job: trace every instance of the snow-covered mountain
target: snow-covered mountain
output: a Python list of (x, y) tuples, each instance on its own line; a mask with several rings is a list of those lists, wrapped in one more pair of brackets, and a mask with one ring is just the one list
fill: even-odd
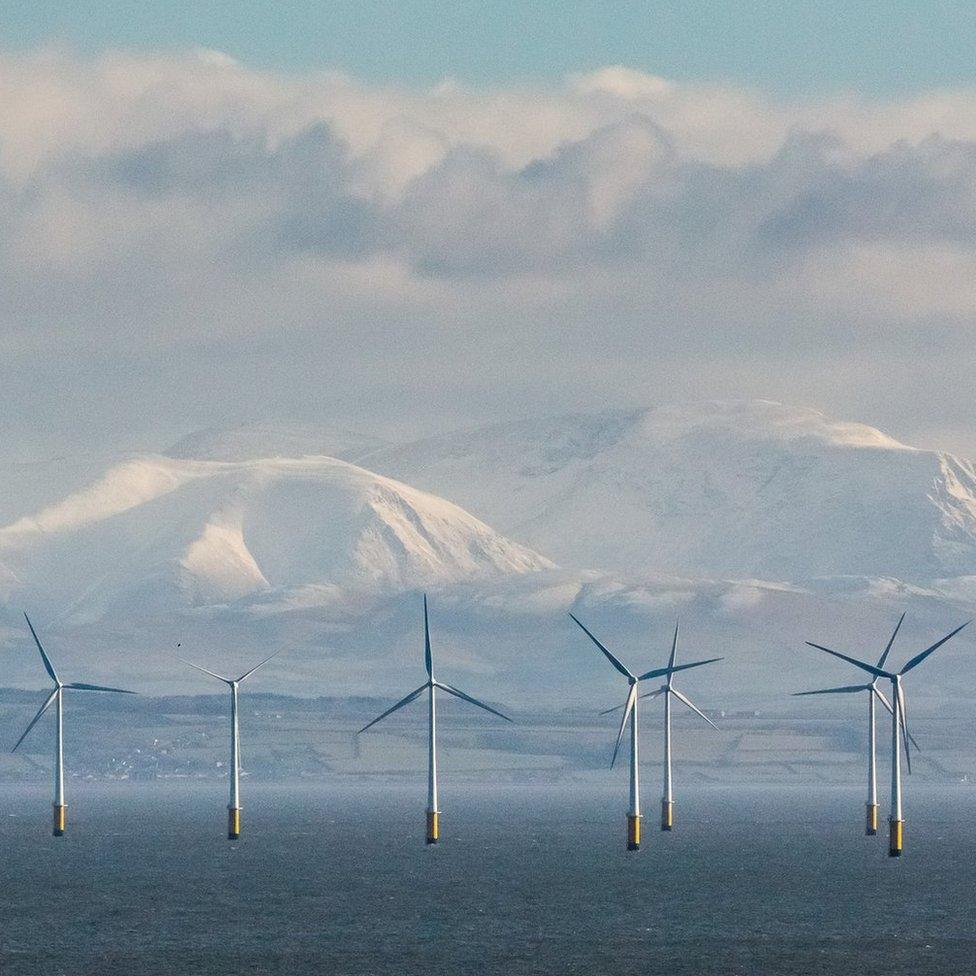
[(510, 536), (566, 565), (618, 572), (790, 580), (847, 575), (921, 581), (976, 573), (976, 471), (971, 463), (944, 453), (911, 448), (866, 425), (830, 421), (818, 412), (765, 401), (717, 402), (498, 425), (374, 451), (364, 464), (455, 501)]
[[(814, 638), (869, 657), (878, 654), (902, 610), (910, 611), (894, 654), (899, 661), (967, 619), (976, 597), (976, 477), (968, 462), (908, 447), (867, 426), (831, 422), (816, 412), (756, 403), (716, 403), (501, 425), (395, 447), (315, 429), (265, 425), (189, 436), (167, 454), (111, 459), (55, 459), (0, 467), (0, 638), (11, 653), (5, 683), (35, 685), (43, 676), (19, 612), (29, 608), (68, 673), (144, 690), (196, 689), (196, 676), (172, 657), (176, 641), (204, 663), (240, 670), (277, 646), (287, 651), (266, 677), (276, 688), (310, 694), (394, 693), (422, 671), (419, 589), (429, 590), (438, 665), (478, 694), (513, 700), (594, 701), (617, 693), (616, 675), (566, 616), (576, 611), (627, 660), (650, 667), (664, 658), (676, 617), (682, 620), (681, 656), (725, 656), (729, 662), (687, 678), (706, 704), (783, 708), (791, 690), (846, 681), (843, 665), (802, 645)], [(967, 630), (926, 666), (922, 707), (976, 693), (972, 640)], [(365, 454), (359, 465), (315, 453), (323, 449)]]
[(144, 613), (172, 608), (226, 604), (269, 591), (291, 591), (309, 588), (395, 591), (535, 571), (552, 565), (546, 559), (502, 537), (455, 505), (337, 459), (318, 457), (221, 462), (142, 456), (115, 465), (93, 484), (0, 529), (0, 593), (7, 603), (15, 599), (70, 607), (77, 619), (93, 619), (110, 612)]

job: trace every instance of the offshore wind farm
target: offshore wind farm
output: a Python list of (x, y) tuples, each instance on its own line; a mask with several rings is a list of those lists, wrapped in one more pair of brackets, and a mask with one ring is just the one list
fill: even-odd
[[(722, 583), (563, 567), (451, 504), (345, 461), (306, 456), (257, 462), (245, 456), (267, 450), (262, 431), (256, 445), (232, 449), (245, 458), (129, 462), (31, 520), (45, 527), (59, 557), (50, 566), (70, 575), (72, 529), (57, 541), (68, 513), (85, 524), (84, 547), (97, 552), (98, 532), (134, 541), (124, 574), (87, 583), (105, 609), (78, 598), (68, 614), (52, 614), (61, 653), (112, 684), (62, 683), (30, 619), (9, 645), (25, 665), (34, 654), (55, 685), (13, 747), (18, 757), (33, 740), (27, 736), (55, 704), (54, 835), (66, 843), (65, 767), (60, 699), (65, 690), (121, 691), (124, 683), (140, 695), (100, 698), (97, 710), (75, 708), (83, 725), (67, 767), (84, 810), (78, 826), (83, 846), (118, 837), (113, 810), (125, 824), (149, 801), (189, 850), (221, 840), (201, 813), (223, 779), (228, 790), (226, 842), (247, 854), (259, 876), (277, 880), (289, 861), (282, 844), (307, 848), (307, 870), (332, 879), (366, 915), (377, 908), (350, 878), (351, 865), (326, 867), (337, 845), (412, 867), (404, 852), (412, 848), (461, 848), (453, 871), (481, 891), (494, 869), (519, 877), (524, 892), (541, 892), (554, 880), (547, 858), (570, 858), (583, 873), (570, 883), (585, 886), (595, 867), (578, 854), (572, 838), (603, 852), (614, 863), (596, 828), (625, 813), (626, 841), (619, 849), (662, 870), (661, 857), (672, 860), (670, 884), (689, 897), (700, 855), (727, 872), (723, 833), (752, 857), (748, 874), (760, 888), (767, 880), (763, 843), (786, 856), (784, 822), (796, 823), (804, 848), (841, 858), (845, 874), (886, 850), (865, 840), (878, 834), (878, 776), (891, 774), (887, 854), (931, 865), (944, 844), (964, 847), (971, 734), (959, 693), (966, 687), (965, 622), (933, 641), (946, 619), (967, 609), (964, 581), (895, 587), (878, 579)], [(118, 641), (141, 641), (140, 634), (179, 633), (178, 655), (162, 657), (140, 676), (116, 656), (104, 628)], [(811, 450), (809, 416), (776, 407), (773, 422), (758, 436), (779, 454)], [(177, 587), (160, 604), (151, 593), (173, 571), (154, 549), (187, 539), (181, 494), (192, 487), (192, 520), (208, 516), (180, 558)], [(902, 679), (931, 658), (954, 684), (917, 682), (919, 706), (909, 727)], [(832, 649), (863, 646), (869, 629), (894, 606), (896, 626), (877, 660)], [(0, 781), (27, 798), (47, 760), (42, 750), (26, 766), (0, 766)], [(867, 765), (867, 819), (860, 837), (846, 815), (845, 798)], [(641, 780), (662, 782), (658, 840), (644, 829)], [(5, 836), (26, 849), (38, 843), (35, 816), (14, 812)], [(404, 815), (426, 775), (424, 843)], [(223, 684), (229, 693), (208, 699), (184, 678), (193, 669)], [(30, 700), (2, 705), (0, 725), (21, 732)], [(907, 632), (925, 648), (894, 671), (888, 662)], [(892, 718), (891, 752), (878, 758), (877, 704)], [(834, 619), (828, 642), (804, 650), (809, 629), (828, 612)], [(27, 520), (16, 524), (8, 551), (28, 567), (23, 542), (35, 531)], [(623, 677), (625, 702), (600, 710), (601, 688)], [(763, 957), (733, 934), (730, 956), (747, 967)], [(156, 850), (160, 836), (129, 830), (126, 843), (132, 850)], [(266, 582), (234, 598), (233, 574), (242, 570)], [(752, 423), (769, 424), (769, 404), (735, 405)], [(366, 973), (380, 958), (374, 950), (341, 954)], [(844, 703), (863, 695), (868, 724), (853, 723)], [(425, 682), (402, 696), (418, 661), (418, 620)], [(635, 672), (624, 661), (642, 658), (661, 647), (660, 665)], [(120, 492), (120, 478), (137, 471), (143, 499)], [(621, 749), (628, 751), (626, 806), (615, 769)], [(857, 684), (837, 683), (839, 664), (866, 674)], [(801, 424), (800, 439), (782, 441), (784, 415)], [(442, 819), (441, 777), (449, 781), (451, 817)], [(207, 647), (206, 665), (184, 657), (186, 646)], [(251, 653), (259, 662), (236, 678), (233, 663)], [(754, 823), (748, 840), (728, 824), (748, 817)], [(192, 451), (214, 453), (215, 435), (197, 439)], [(251, 800), (248, 836), (242, 832), (242, 792)], [(830, 427), (817, 420), (817, 436), (837, 450)], [(678, 767), (682, 805), (677, 832), (674, 773)], [(465, 901), (440, 906), (445, 926)], [(679, 641), (701, 652), (688, 662), (679, 656)], [(579, 654), (579, 629), (598, 654)], [(274, 917), (275, 908), (260, 896), (252, 907)], [(729, 405), (707, 409), (727, 426)], [(660, 726), (646, 706), (663, 699)], [(430, 588), (440, 641), (432, 639)], [(905, 804), (903, 771), (915, 781)], [(581, 958), (599, 965), (590, 941)], [(238, 696), (242, 682), (258, 682), (248, 696)], [(423, 715), (406, 707), (425, 697)], [(240, 949), (268, 959), (244, 939)]]
[(708, 2), (299, 3), (35, 0), (3, 10), (0, 54), (0, 976), (811, 976), (954, 976), (974, 970), (976, 935), (976, 416), (971, 390), (976, 361), (976, 5)]

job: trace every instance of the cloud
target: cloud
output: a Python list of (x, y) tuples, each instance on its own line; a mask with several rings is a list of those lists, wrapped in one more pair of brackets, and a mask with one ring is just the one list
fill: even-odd
[[(0, 57), (0, 383), (38, 398), (24, 368), (51, 359), (62, 388), (12, 412), (15, 440), (29, 441), (31, 415), (56, 428), (79, 423), (63, 397), (85, 404), (86, 432), (97, 426), (107, 442), (159, 430), (161, 444), (185, 426), (283, 411), (416, 427), (529, 411), (730, 394), (797, 399), (909, 433), (965, 426), (969, 398), (946, 391), (946, 376), (966, 376), (976, 302), (976, 97), (970, 92), (937, 92), (898, 101), (774, 102), (753, 91), (681, 84), (615, 65), (556, 84), (473, 91), (449, 82), (429, 90), (369, 86), (336, 74), (279, 75), (256, 71), (216, 52), (82, 59), (61, 49)], [(891, 403), (892, 380), (918, 382), (920, 368), (930, 374), (913, 408)]]
[(675, 87), (667, 79), (647, 74), (640, 71), (617, 65), (604, 68), (578, 77), (575, 81), (575, 90), (585, 95), (597, 93), (626, 98), (657, 98), (671, 93)]

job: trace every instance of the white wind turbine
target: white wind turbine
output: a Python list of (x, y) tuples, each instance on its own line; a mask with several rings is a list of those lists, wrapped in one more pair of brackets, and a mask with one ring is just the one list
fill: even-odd
[[(877, 834), (879, 807), (877, 793), (877, 763), (876, 702), (880, 701), (889, 714), (893, 714), (893, 707), (878, 686), (879, 677), (874, 675), (871, 681), (865, 684), (838, 687), (795, 693), (796, 697), (831, 694), (868, 693), (868, 788), (866, 808), (866, 835), (873, 836)], [(877, 668), (882, 669), (892, 648), (895, 639), (905, 618), (904, 612), (897, 624), (891, 637), (877, 663)], [(918, 745), (914, 738), (909, 735), (909, 741), (918, 749)]]
[(230, 771), (230, 791), (228, 807), (228, 840), (238, 840), (241, 829), (241, 814), (239, 785), (240, 769), (240, 740), (238, 710), (238, 690), (241, 683), (279, 654), (280, 649), (236, 679), (225, 677), (182, 658), (177, 658), (189, 666), (213, 677), (229, 686), (231, 694), (231, 748)]
[(878, 678), (886, 678), (891, 682), (892, 694), (892, 714), (891, 807), (889, 819), (889, 857), (901, 856), (903, 845), (903, 834), (902, 797), (899, 736), (904, 744), (908, 772), (912, 772), (909, 748), (910, 736), (907, 725), (907, 713), (905, 696), (901, 678), (920, 664), (932, 653), (968, 625), (967, 621), (932, 645), (914, 656), (897, 672), (888, 671), (879, 666), (875, 666), (815, 643), (805, 642), (810, 646), (846, 661)]
[(663, 695), (665, 716), (664, 729), (664, 790), (662, 798), (661, 821), (661, 831), (669, 831), (673, 830), (673, 812), (672, 751), (671, 698), (674, 697), (698, 715), (714, 729), (718, 730), (714, 723), (687, 697), (674, 687), (673, 679), (678, 633), (678, 623), (676, 622), (668, 665), (666, 683), (657, 690), (643, 694), (640, 698), (653, 698)]
[(436, 690), (440, 689), (449, 694), (476, 706), (509, 722), (513, 722), (509, 717), (461, 691), (434, 678), (429, 631), (427, 599), (425, 594), (423, 599), (424, 615), (425, 665), (427, 675), (427, 681), (363, 727), (357, 734), (361, 734), (394, 712), (417, 699), (425, 691), (429, 691), (429, 721), (428, 738), (429, 750), (428, 773), (428, 799), (426, 815), (426, 843), (430, 845), (439, 842), (439, 818), (437, 782), (436, 729)]
[[(667, 667), (655, 669), (636, 676), (614, 656), (571, 612), (569, 615), (606, 657), (617, 671), (627, 679), (629, 687), (628, 694), (623, 706), (624, 710), (610, 765), (614, 766), (625, 727), (630, 719), (630, 804), (627, 818), (628, 822), (627, 845), (628, 850), (638, 850), (640, 846), (641, 822), (638, 771), (638, 698), (661, 695), (663, 688), (643, 696), (639, 695), (639, 682), (646, 680), (667, 676), (670, 684), (670, 677), (675, 672), (701, 666), (722, 659), (716, 658), (680, 665), (673, 665), (674, 645), (672, 649), (672, 657)], [(699, 710), (672, 688), (671, 692), (697, 711)], [(668, 710), (667, 736), (666, 743), (670, 746), (670, 714)]]
[(64, 792), (63, 731), (63, 696), (66, 689), (88, 691), (134, 694), (134, 692), (116, 688), (76, 682), (66, 684), (61, 681), (45, 651), (26, 613), (24, 616), (45, 668), (55, 685), (54, 689), (38, 711), (11, 751), (16, 750), (53, 702), (56, 706), (56, 719), (53, 814), (53, 835), (59, 837), (64, 835), (66, 828), (66, 808)]

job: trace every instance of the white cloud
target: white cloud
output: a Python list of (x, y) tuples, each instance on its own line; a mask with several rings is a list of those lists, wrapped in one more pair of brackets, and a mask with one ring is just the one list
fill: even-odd
[[(66, 395), (89, 408), (92, 425), (141, 435), (155, 423), (174, 428), (246, 412), (302, 411), (425, 425), (436, 412), (463, 421), (500, 413), (723, 394), (798, 399), (910, 433), (965, 427), (969, 397), (946, 390), (943, 372), (968, 367), (976, 304), (976, 93), (940, 92), (884, 103), (847, 99), (779, 104), (752, 91), (681, 84), (615, 65), (556, 85), (473, 91), (452, 83), (428, 90), (370, 86), (337, 74), (279, 75), (252, 70), (217, 52), (81, 59), (62, 49), (0, 58), (0, 377), (12, 394), (32, 392), (24, 367), (53, 356), (62, 386), (36, 408), (14, 407), (10, 421), (22, 441), (34, 416), (56, 425), (77, 423), (61, 401)], [(925, 388), (913, 408), (891, 401), (892, 380), (912, 377)], [(123, 398), (134, 417), (108, 413)], [(849, 373), (857, 366), (865, 388), (853, 390)], [(941, 400), (939, 417), (917, 412)]]
[(608, 67), (580, 76), (574, 80), (574, 89), (583, 94), (599, 93), (626, 98), (655, 98), (669, 93), (676, 87), (665, 78), (650, 75), (640, 71), (618, 65)]

